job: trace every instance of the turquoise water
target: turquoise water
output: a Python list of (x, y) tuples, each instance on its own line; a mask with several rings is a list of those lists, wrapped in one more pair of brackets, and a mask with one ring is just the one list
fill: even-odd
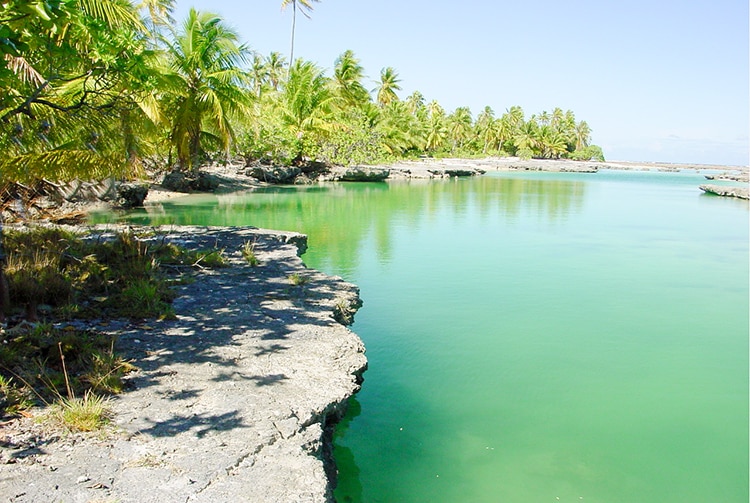
[(310, 235), (306, 264), (358, 283), (364, 303), (353, 327), (367, 345), (370, 365), (363, 387), (336, 433), (336, 456), (341, 475), (336, 495), (340, 502), (748, 502), (748, 260), (748, 202), (704, 195), (696, 188), (704, 179), (698, 173), (604, 172), (593, 174), (490, 173), (478, 179), (384, 184), (351, 184), (269, 189), (246, 195), (192, 197), (126, 217), (140, 223), (245, 225), (302, 231)]

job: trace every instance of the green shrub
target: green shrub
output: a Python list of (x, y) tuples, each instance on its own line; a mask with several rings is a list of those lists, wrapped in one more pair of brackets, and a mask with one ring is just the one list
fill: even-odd
[(571, 159), (581, 161), (585, 161), (592, 160), (602, 162), (606, 161), (605, 160), (602, 148), (596, 145), (591, 145), (581, 149), (576, 150), (570, 155)]

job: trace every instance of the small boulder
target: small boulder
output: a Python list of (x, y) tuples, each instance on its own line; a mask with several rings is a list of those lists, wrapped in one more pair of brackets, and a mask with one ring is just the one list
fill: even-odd
[(161, 184), (165, 189), (178, 192), (190, 192), (190, 183), (185, 174), (180, 171), (172, 171), (165, 176)]
[(376, 182), (385, 180), (390, 174), (390, 170), (385, 168), (368, 167), (358, 166), (352, 166), (345, 169), (338, 178), (342, 181), (369, 182)]
[(248, 170), (247, 174), (252, 177), (264, 182), (275, 184), (288, 184), (293, 183), (295, 178), (301, 173), (301, 169), (299, 167), (289, 166), (279, 166), (273, 167), (257, 166)]
[(192, 175), (179, 171), (173, 171), (165, 176), (161, 184), (165, 189), (180, 192), (187, 193), (195, 191), (200, 192), (213, 192), (220, 186), (220, 179), (214, 175), (209, 174), (202, 172)]
[(202, 192), (212, 192), (216, 190), (220, 185), (220, 181), (218, 177), (214, 175), (208, 174), (203, 172), (199, 172), (196, 178), (190, 181), (190, 189), (195, 191)]
[(469, 168), (464, 169), (462, 168), (451, 168), (444, 171), (447, 176), (452, 177), (469, 177), (478, 175), (483, 173), (480, 170)]
[(149, 189), (147, 185), (143, 184), (123, 183), (117, 189), (118, 198), (117, 199), (119, 205), (126, 208), (142, 207), (147, 196)]

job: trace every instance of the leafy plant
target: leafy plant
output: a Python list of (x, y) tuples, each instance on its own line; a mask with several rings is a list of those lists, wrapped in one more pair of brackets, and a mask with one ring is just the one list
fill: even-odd
[(301, 286), (305, 284), (310, 280), (306, 277), (300, 274), (295, 272), (287, 276), (287, 278), (293, 286)]
[(169, 302), (171, 301), (172, 296), (164, 284), (156, 282), (148, 278), (140, 278), (131, 282), (125, 286), (117, 297), (116, 304), (121, 306), (119, 310), (122, 315), (136, 318), (139, 317), (171, 317)]
[(335, 320), (344, 325), (351, 325), (354, 321), (354, 316), (358, 308), (361, 307), (361, 302), (358, 298), (355, 302), (342, 297), (336, 299), (333, 310), (333, 316)]
[(123, 377), (135, 368), (114, 352), (114, 339), (97, 332), (81, 330), (55, 328), (50, 324), (40, 323), (35, 326), (31, 325), (5, 333), (3, 342), (0, 346), (0, 395), (6, 397), (0, 413), (14, 415), (31, 404), (33, 396), (45, 403), (50, 403), (64, 396), (70, 398), (92, 391), (107, 393), (117, 393), (123, 390)]
[(245, 241), (242, 247), (241, 252), (243, 257), (248, 263), (252, 267), (259, 266), (260, 262), (255, 253), (255, 242)]
[(15, 416), (32, 407), (33, 403), (29, 392), (22, 387), (16, 386), (13, 382), (13, 378), (7, 378), (0, 373), (0, 419), (5, 415), (11, 416)]
[(190, 256), (194, 257), (194, 261), (192, 265), (197, 266), (201, 266), (211, 268), (218, 268), (227, 267), (228, 265), (226, 258), (224, 254), (224, 250), (199, 250), (190, 254)]
[(4, 245), (8, 252), (6, 274), (12, 299), (26, 308), (28, 318), (36, 319), (36, 305), (40, 303), (51, 304), (65, 318), (102, 315), (103, 310), (115, 316), (144, 317), (173, 317), (171, 305), (174, 296), (169, 287), (177, 281), (169, 273), (185, 271), (195, 267), (204, 268), (226, 267), (227, 261), (223, 250), (214, 249), (194, 250), (184, 249), (148, 233), (122, 232), (110, 237), (99, 236), (86, 238), (54, 228), (39, 228), (26, 231), (10, 231), (5, 234)]

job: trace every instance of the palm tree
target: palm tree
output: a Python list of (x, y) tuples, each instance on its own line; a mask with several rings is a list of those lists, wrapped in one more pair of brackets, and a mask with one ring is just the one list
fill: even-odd
[(472, 119), (470, 109), (467, 107), (459, 107), (447, 118), (448, 130), (450, 137), (454, 144), (454, 148), (462, 149), (466, 141), (471, 137), (472, 125)]
[(377, 91), (377, 102), (383, 107), (394, 101), (398, 101), (397, 91), (401, 90), (401, 87), (397, 84), (401, 81), (395, 69), (391, 67), (386, 67), (381, 70), (380, 82), (378, 87), (372, 91)]
[(364, 71), (358, 60), (352, 50), (347, 50), (338, 57), (335, 63), (333, 82), (334, 88), (336, 92), (346, 105), (353, 107), (358, 107), (365, 103), (370, 101), (370, 95), (361, 82), (364, 77)]
[(262, 56), (256, 53), (253, 57), (249, 72), (249, 76), (254, 95), (259, 98), (260, 98), (263, 92), (264, 88), (268, 85), (269, 75), (268, 69)]
[(393, 101), (383, 108), (373, 107), (381, 113), (374, 127), (380, 138), (380, 142), (384, 150), (392, 155), (400, 155), (411, 149), (421, 149), (423, 144), (421, 125), (417, 119), (409, 110), (405, 103), (398, 101)]
[(175, 147), (181, 169), (197, 169), (202, 139), (217, 141), (227, 153), (233, 133), (229, 117), (247, 109), (250, 95), (243, 86), (248, 77), (239, 67), (245, 60), (249, 50), (243, 45), (238, 45), (238, 35), (223, 23), (222, 18), (215, 14), (191, 9), (180, 31), (173, 35), (173, 40), (167, 43), (167, 52), (172, 72), (167, 76), (169, 91), (165, 99), (171, 121), (171, 142)]
[(537, 129), (535, 133), (536, 146), (540, 154), (544, 158), (559, 158), (566, 150), (567, 145), (562, 134), (550, 125), (544, 124)]
[(299, 161), (305, 153), (303, 140), (308, 139), (314, 140), (327, 134), (333, 127), (331, 120), (332, 114), (333, 95), (330, 89), (328, 78), (324, 75), (323, 71), (311, 62), (298, 60), (290, 67), (289, 76), (280, 97), (279, 107), (280, 119), (291, 135), (297, 139), (297, 148), (296, 157)]
[(484, 110), (478, 115), (475, 126), (476, 134), (483, 144), (482, 154), (487, 154), (490, 144), (494, 142), (496, 135), (496, 121), (493, 109), (489, 106), (485, 106)]
[(174, 21), (171, 15), (174, 9), (175, 0), (142, 0), (136, 6), (136, 8), (145, 10), (148, 15), (148, 27), (153, 38), (153, 42), (155, 46), (159, 44), (159, 36), (163, 28), (172, 25)]
[(416, 115), (420, 110), (424, 108), (425, 104), (425, 99), (421, 92), (415, 91), (406, 99), (406, 103), (409, 111), (412, 115)]
[(283, 72), (286, 65), (284, 57), (278, 52), (271, 52), (266, 59), (266, 71), (271, 87), (278, 92), (280, 84), (284, 77)]
[(294, 42), (296, 23), (296, 15), (298, 3), (300, 10), (305, 17), (310, 18), (310, 14), (313, 10), (312, 3), (317, 3), (321, 0), (282, 0), (281, 7), (283, 11), (291, 2), (293, 10), (293, 15), (291, 37), (290, 60), (289, 59), (290, 67), (294, 62)]
[(425, 149), (430, 152), (434, 152), (442, 148), (448, 136), (448, 132), (445, 125), (444, 116), (436, 114), (429, 117), (425, 133)]
[(440, 117), (441, 119), (445, 117), (445, 111), (442, 107), (437, 100), (432, 100), (427, 104), (426, 109), (430, 117)]
[(576, 124), (575, 128), (576, 150), (581, 150), (589, 146), (590, 141), (591, 129), (586, 121), (581, 121)]
[(535, 152), (537, 144), (537, 131), (539, 127), (536, 121), (532, 118), (531, 120), (522, 124), (514, 134), (513, 141), (520, 157), (531, 157)]

